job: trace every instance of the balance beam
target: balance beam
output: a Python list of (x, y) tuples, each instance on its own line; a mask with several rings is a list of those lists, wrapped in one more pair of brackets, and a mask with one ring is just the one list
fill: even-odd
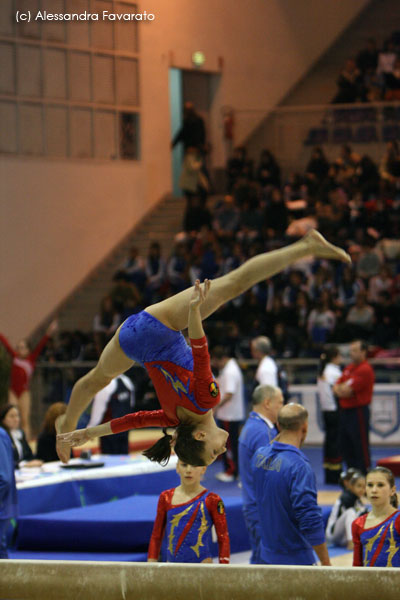
[(400, 569), (370, 568), (349, 568), (230, 565), (206, 564), (122, 563), (66, 561), (13, 560), (2, 560), (0, 566), (0, 598), (11, 600), (199, 600), (322, 600), (365, 600), (370, 598), (390, 600), (398, 600), (400, 587)]

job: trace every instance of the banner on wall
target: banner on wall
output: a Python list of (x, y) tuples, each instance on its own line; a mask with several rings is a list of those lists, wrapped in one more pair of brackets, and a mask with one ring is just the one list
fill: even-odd
[[(370, 434), (370, 440), (371, 444), (380, 445), (395, 445), (400, 444), (400, 385), (394, 384), (376, 384), (374, 388), (373, 400), (370, 406), (370, 425), (371, 429)], [(316, 385), (290, 385), (290, 400), (301, 404), (308, 410), (309, 416), (309, 428), (306, 443), (313, 444), (322, 444), (324, 435), (322, 415), (319, 397)]]

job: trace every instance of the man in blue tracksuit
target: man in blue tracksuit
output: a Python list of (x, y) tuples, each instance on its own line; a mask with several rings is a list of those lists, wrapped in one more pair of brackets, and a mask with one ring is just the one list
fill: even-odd
[(252, 409), (239, 437), (239, 472), (242, 485), (243, 507), (244, 517), (249, 536), (252, 552), (250, 564), (259, 564), (259, 553), (260, 539), (258, 511), (252, 485), (251, 462), (255, 452), (260, 447), (269, 444), (278, 434), (276, 423), (279, 412), (283, 405), (283, 399), (281, 389), (271, 385), (260, 385), (255, 388), (252, 397)]
[(6, 539), (7, 530), (10, 519), (17, 516), (17, 493), (14, 474), (14, 463), (12, 446), (10, 438), (6, 431), (0, 426), (0, 559), (8, 557)]
[(282, 408), (278, 416), (279, 440), (256, 450), (251, 467), (253, 478), (253, 487), (259, 514), (261, 539), (260, 562), (264, 564), (311, 565), (315, 563), (313, 548), (323, 566), (329, 566), (330, 562), (326, 544), (321, 510), (317, 504), (317, 494), (315, 476), (308, 460), (299, 449), (306, 438), (308, 425), (308, 414), (305, 408), (298, 404), (290, 403)]

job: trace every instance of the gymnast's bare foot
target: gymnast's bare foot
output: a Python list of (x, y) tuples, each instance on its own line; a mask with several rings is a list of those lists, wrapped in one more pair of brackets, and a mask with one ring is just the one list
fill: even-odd
[[(70, 445), (62, 441), (57, 438), (56, 443), (56, 450), (59, 458), (61, 462), (67, 464), (70, 458), (71, 453), (71, 449)], [(58, 416), (55, 422), (55, 427), (57, 434), (62, 433), (66, 433), (67, 431), (64, 426), (65, 420), (65, 414)]]
[(351, 263), (351, 256), (342, 249), (330, 243), (316, 230), (312, 229), (302, 238), (301, 242), (304, 242), (308, 246), (310, 254), (316, 257), (338, 260), (347, 263)]

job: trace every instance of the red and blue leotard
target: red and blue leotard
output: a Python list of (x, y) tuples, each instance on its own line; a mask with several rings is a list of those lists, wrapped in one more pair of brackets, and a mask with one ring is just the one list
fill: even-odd
[(397, 510), (385, 520), (373, 527), (369, 528), (365, 528), (366, 514), (359, 517), (353, 521), (352, 528), (352, 533), (354, 545), (353, 566), (382, 567), (400, 567), (400, 510)]
[(214, 524), (217, 535), (219, 550), (219, 562), (227, 564), (230, 560), (230, 545), (224, 505), (220, 497), (216, 494), (205, 490), (189, 501), (178, 505), (173, 505), (172, 500), (175, 488), (162, 492), (159, 498), (156, 517), (148, 551), (148, 558), (158, 559), (164, 534), (167, 534), (167, 562), (178, 562), (199, 563), (212, 556), (211, 549), (211, 529)]
[(175, 427), (180, 423), (176, 413), (178, 405), (198, 414), (203, 414), (218, 404), (220, 399), (219, 390), (211, 371), (210, 362), (206, 337), (190, 340), (191, 347), (188, 346), (182, 334), (168, 328), (148, 313), (143, 311), (137, 315), (132, 315), (122, 326), (119, 337), (121, 348), (131, 358), (142, 364), (146, 369), (154, 385), (162, 410), (150, 411), (140, 411), (111, 421), (112, 432), (117, 433), (135, 428), (154, 427)]
[(19, 357), (6, 338), (0, 333), (0, 341), (11, 356), (12, 358), (12, 362), (10, 378), (10, 390), (19, 398), (23, 392), (29, 389), (30, 380), (33, 374), (36, 361), (50, 337), (46, 334), (40, 341), (32, 352), (25, 358)]

